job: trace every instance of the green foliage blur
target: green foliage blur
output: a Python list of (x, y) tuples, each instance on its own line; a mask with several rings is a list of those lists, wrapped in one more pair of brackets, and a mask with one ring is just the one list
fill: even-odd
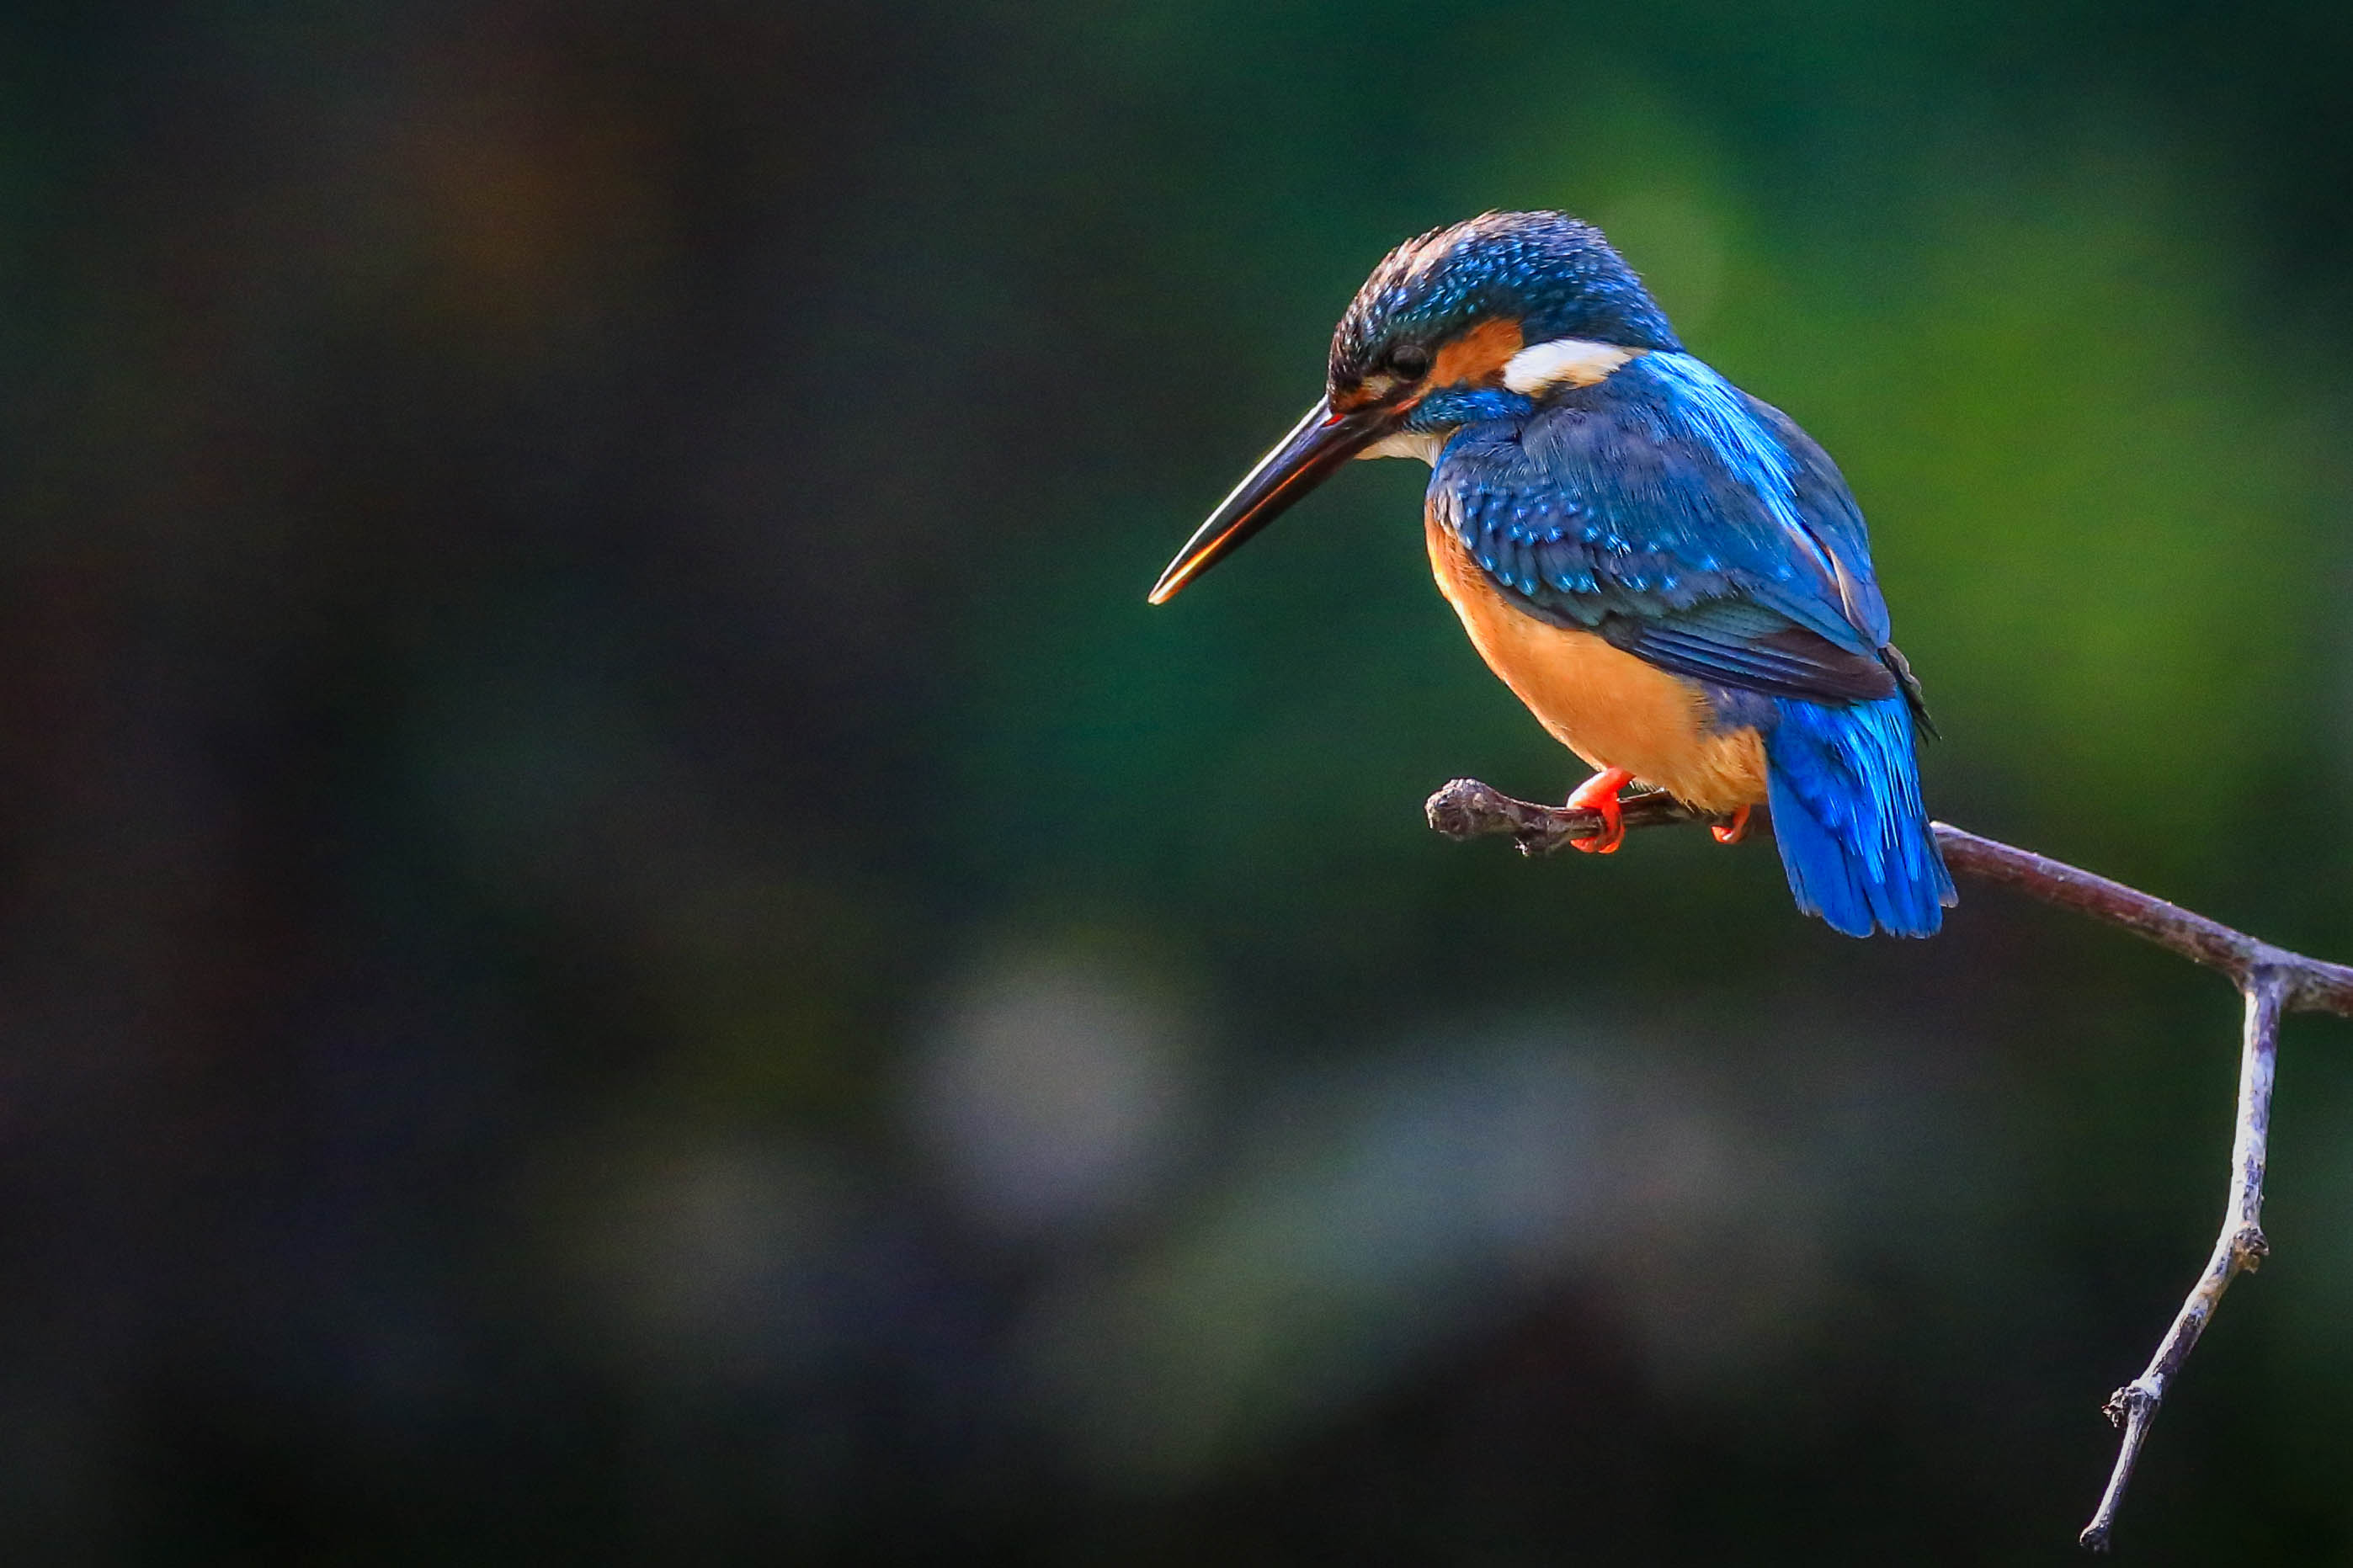
[[(2353, 22), (2333, 6), (1473, 4), (793, 7), (738, 0), (258, 4), (16, 8), (0, 19), (1, 385), (0, 673), (0, 1556), (12, 1563), (1988, 1563), (2064, 1558), (2113, 1451), (2099, 1402), (2137, 1370), (2211, 1245), (2229, 1148), (2234, 998), (2188, 965), (1978, 888), (1933, 943), (1851, 942), (1793, 913), (1770, 847), (1649, 834), (1610, 860), (1536, 862), (1430, 836), (1419, 803), (1453, 775), (1558, 796), (1582, 772), (1483, 670), (1427, 580), (1415, 464), (1356, 466), (1166, 609), (1142, 594), (1200, 516), (1316, 394), (1331, 322), (1389, 245), (1487, 207), (1565, 206), (1609, 231), (1699, 353), (1821, 439), (1862, 499), (1897, 629), (1947, 738), (1924, 758), (1931, 808), (2319, 954), (2353, 956), (2351, 554)], [(2139, 1562), (2341, 1563), (2352, 1551), (2353, 1074), (2341, 1026), (2297, 1020), (2284, 1040), (2265, 1272), (2236, 1289), (2164, 1413), (2120, 1532)]]

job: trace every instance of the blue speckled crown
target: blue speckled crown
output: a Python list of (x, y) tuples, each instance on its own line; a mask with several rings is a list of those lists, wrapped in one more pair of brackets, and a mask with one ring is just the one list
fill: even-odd
[(1335, 330), (1328, 370), (1335, 386), (1354, 385), (1400, 342), (1433, 348), (1485, 319), (1519, 320), (1526, 342), (1571, 338), (1676, 353), (1683, 348), (1662, 310), (1599, 230), (1563, 213), (1543, 211), (1486, 214), (1402, 244), (1383, 259), (1360, 289)]

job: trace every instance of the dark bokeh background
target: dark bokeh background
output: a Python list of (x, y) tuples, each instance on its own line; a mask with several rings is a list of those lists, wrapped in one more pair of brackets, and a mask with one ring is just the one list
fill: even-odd
[[(1926, 763), (1939, 813), (2115, 872), (2298, 947), (2353, 954), (2352, 468), (2353, 12), (2339, 5), (761, 5), (745, 1), (15, 5), (0, 20), (0, 1556), (11, 1563), (2062, 1563), (2111, 1456), (2099, 1401), (2139, 1364), (2204, 1255), (2221, 1199), (2234, 1047), (2228, 987), (2114, 935), (1979, 891), (1934, 944), (1851, 943), (1791, 913), (1770, 848), (1652, 834), (1610, 862), (1535, 863), (1428, 836), (1419, 803), (1454, 773), (1558, 793), (1579, 773), (1482, 671), (1425, 579), (1410, 465), (1365, 465), (1169, 610), (1140, 595), (1207, 505), (1314, 395), (1330, 321), (1397, 238), (1489, 206), (1567, 205), (1609, 227), (1704, 354), (1825, 440), (1865, 501), (1898, 626), (1950, 737)], [(2122, 1532), (2137, 1562), (2342, 1563), (2353, 1550), (2353, 1039), (2300, 1020), (2284, 1040), (2267, 1270), (2237, 1292), (2166, 1412)]]

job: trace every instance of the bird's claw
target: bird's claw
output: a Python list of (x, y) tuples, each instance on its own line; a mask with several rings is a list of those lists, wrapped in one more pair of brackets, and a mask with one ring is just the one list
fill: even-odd
[(1568, 807), (1593, 812), (1602, 819), (1599, 833), (1568, 841), (1578, 851), (1593, 854), (1612, 854), (1624, 843), (1625, 831), (1619, 792), (1632, 780), (1630, 773), (1621, 769), (1605, 769), (1590, 776), (1572, 793), (1566, 803)]
[(1731, 845), (1740, 842), (1748, 832), (1753, 806), (1744, 805), (1736, 809), (1729, 823), (1710, 825), (1711, 834), (1719, 844)]
[(1596, 812), (1603, 818), (1599, 832), (1586, 837), (1570, 839), (1571, 847), (1585, 853), (1605, 855), (1614, 853), (1623, 845), (1625, 835), (1620, 802), (1614, 798), (1591, 804), (1588, 808)]

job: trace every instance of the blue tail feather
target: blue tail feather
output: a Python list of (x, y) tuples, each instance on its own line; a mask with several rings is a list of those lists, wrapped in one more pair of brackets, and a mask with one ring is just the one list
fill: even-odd
[(1901, 695), (1838, 708), (1788, 699), (1777, 700), (1778, 721), (1765, 738), (1773, 830), (1797, 905), (1847, 935), (1868, 936), (1877, 928), (1894, 935), (1926, 937), (1940, 929), (1943, 910), (1957, 900), (1934, 838), (1918, 786), (1911, 716)]

